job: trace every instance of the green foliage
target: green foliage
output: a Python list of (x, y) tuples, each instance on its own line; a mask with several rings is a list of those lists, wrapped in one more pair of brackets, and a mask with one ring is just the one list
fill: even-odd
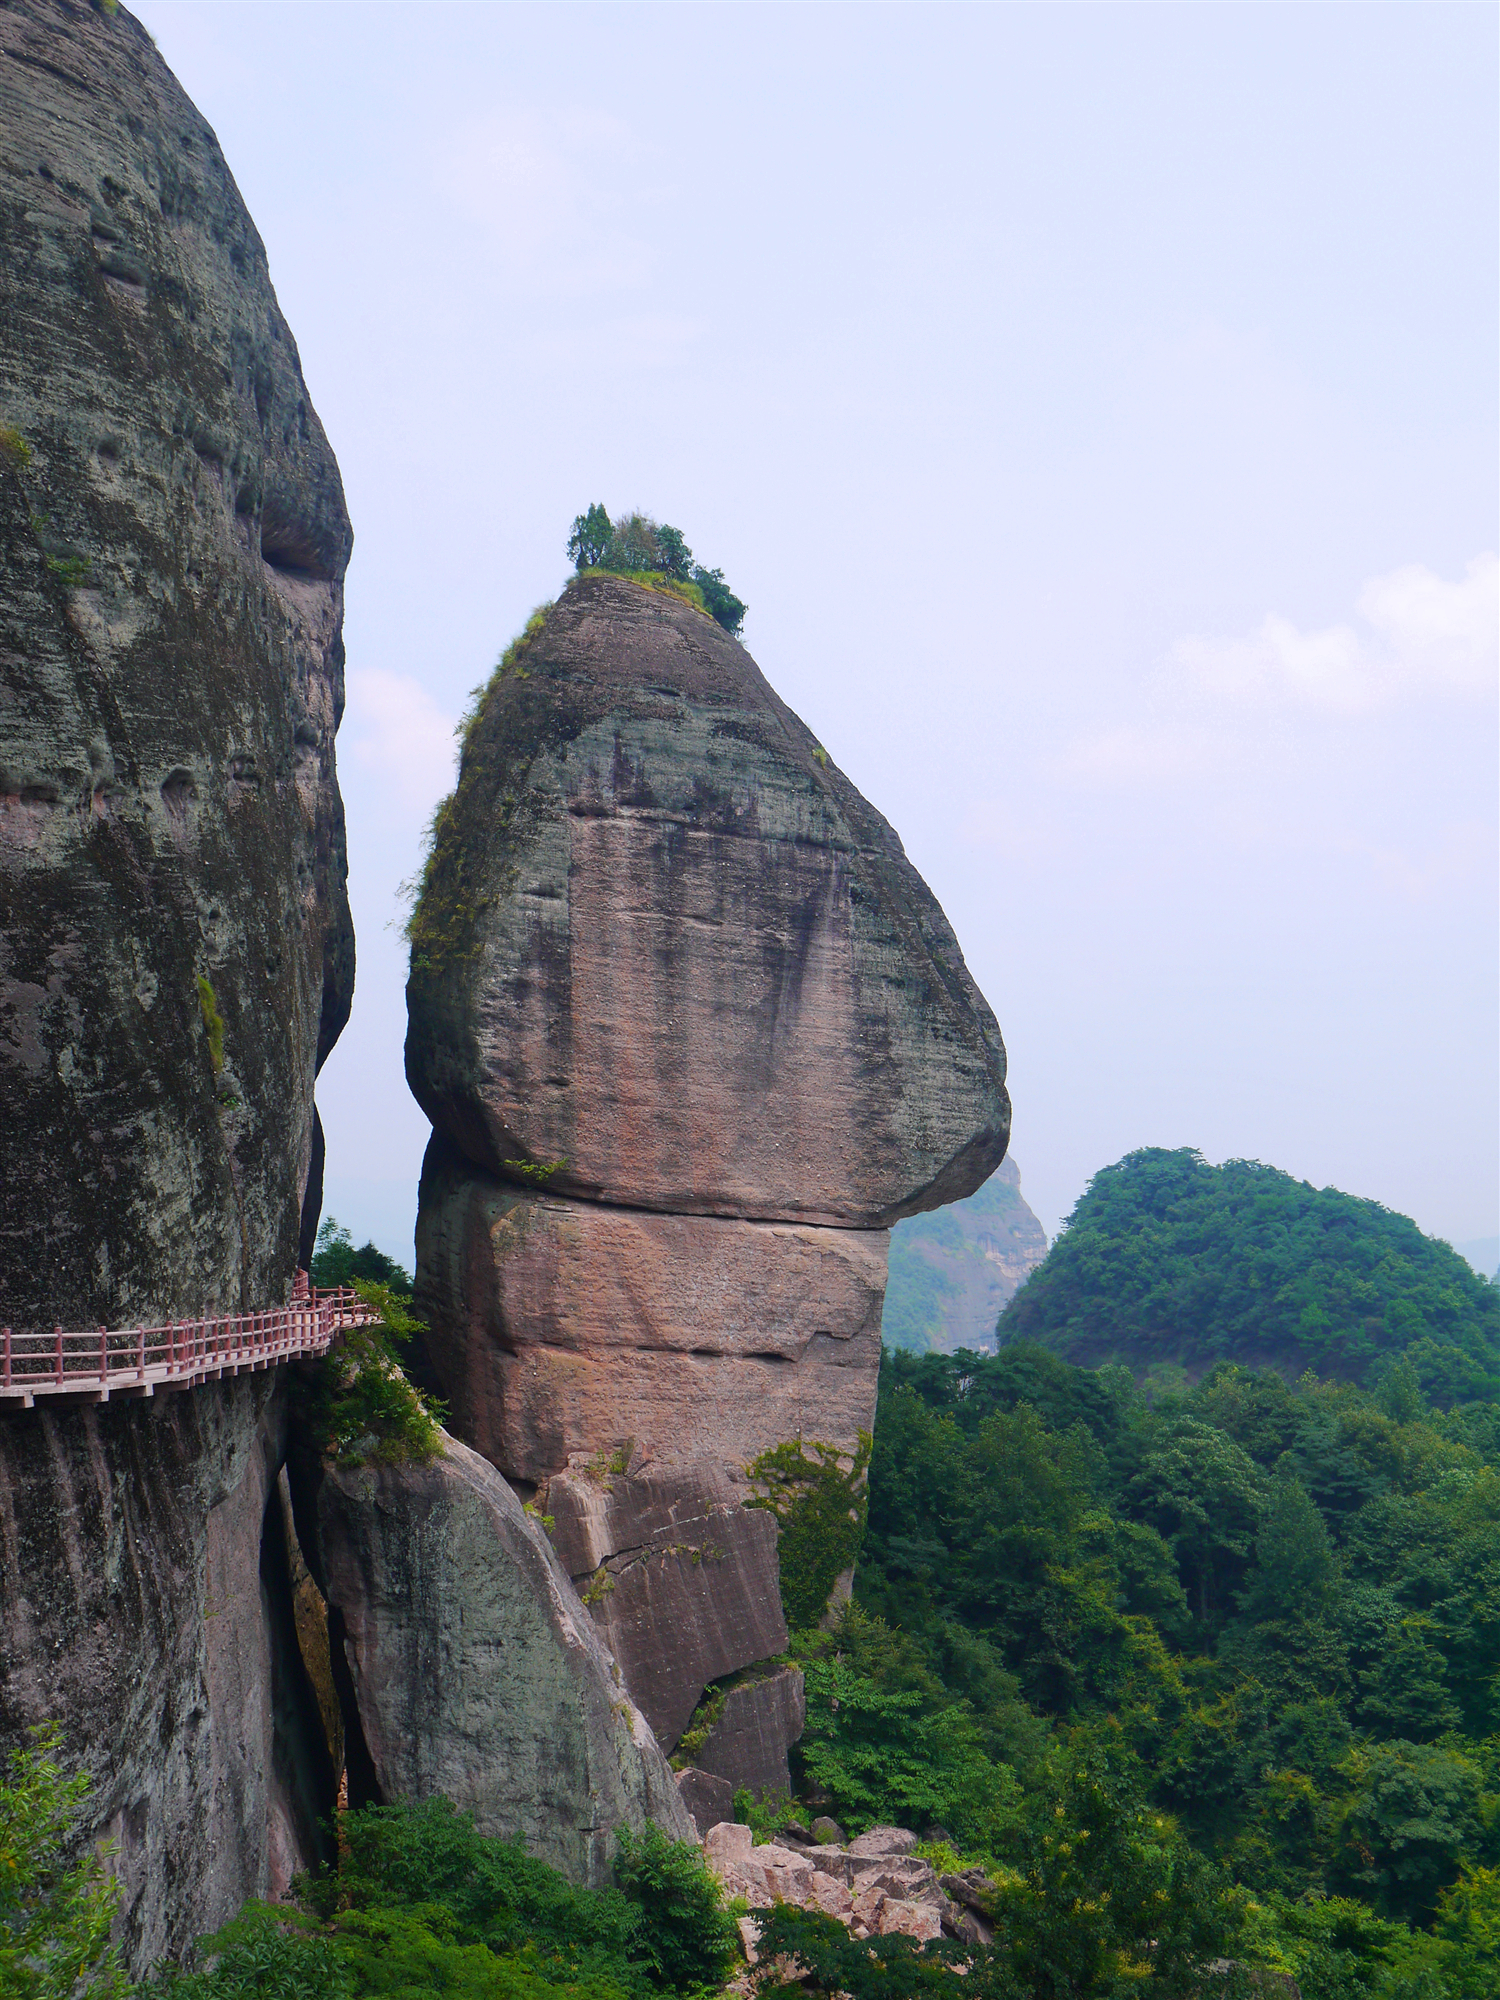
[(396, 1298), (409, 1299), (413, 1288), (410, 1272), (369, 1242), (356, 1250), (350, 1233), (330, 1214), (321, 1222), (309, 1274), (314, 1285), (330, 1289), (351, 1285), (358, 1279), (386, 1286)]
[(214, 988), (206, 976), (200, 974), (195, 981), (200, 1011), (207, 1037), (213, 1073), (216, 1077), (221, 1073), (224, 1063), (225, 1024), (219, 1010)]
[(91, 563), (89, 557), (82, 555), (49, 555), (44, 556), (45, 567), (65, 589), (79, 588), (87, 582), (91, 574)]
[(697, 564), (681, 530), (636, 511), (613, 523), (601, 504), (574, 518), (566, 553), (579, 572), (598, 570), (616, 574), (650, 587), (668, 587), (716, 620), (732, 636), (739, 636), (747, 607), (726, 585), (722, 571)]
[(362, 1300), (381, 1314), (377, 1323), (342, 1330), (327, 1354), (307, 1369), (298, 1411), (323, 1452), (347, 1465), (428, 1462), (441, 1452), (444, 1405), (418, 1391), (402, 1370), (398, 1351), (413, 1335), (426, 1329), (406, 1311), (409, 1298), (378, 1282), (355, 1277), (352, 1286)]
[(854, 1567), (864, 1535), (868, 1503), (865, 1480), (873, 1444), (869, 1434), (860, 1432), (853, 1462), (846, 1468), (836, 1447), (814, 1441), (809, 1449), (799, 1437), (759, 1456), (746, 1470), (758, 1493), (747, 1505), (767, 1508), (777, 1519), (781, 1598), (789, 1630), (816, 1623), (824, 1615), (837, 1579)]
[(16, 427), (9, 425), (0, 425), (0, 459), (18, 472), (28, 469), (32, 461), (32, 449), (29, 443)]
[(1403, 1352), (1421, 1388), (1444, 1404), (1500, 1395), (1500, 1290), (1481, 1279), (1449, 1245), (1424, 1237), (1413, 1222), (1374, 1203), (1310, 1185), (1257, 1162), (1233, 1161), (1211, 1168), (1195, 1150), (1146, 1148), (1095, 1175), (1047, 1258), (1000, 1316), (998, 1339), (1036, 1341), (1075, 1362), (1122, 1361), (1139, 1374), (1167, 1360), (1197, 1371), (1223, 1360), (1270, 1363), (1291, 1377), (1308, 1368), (1370, 1384)]
[(612, 531), (610, 519), (602, 503), (596, 503), (574, 519), (566, 550), (568, 558), (579, 571), (598, 565), (603, 559), (609, 547)]
[(6, 1779), (0, 1783), (0, 1992), (12, 2000), (62, 2000), (62, 1996), (103, 2000), (129, 1990), (109, 1934), (116, 1906), (116, 1886), (96, 1853), (74, 1858), (75, 1831), (90, 1787), (86, 1776), (65, 1777), (56, 1755), (61, 1745), (61, 1726), (54, 1724), (31, 1730), (29, 1744), (9, 1752)]
[(467, 2000), (647, 2000), (661, 1993), (696, 1994), (727, 1967), (736, 1934), (696, 1848), (649, 1829), (639, 1841), (622, 1833), (615, 1889), (580, 1891), (518, 1844), (483, 1836), (446, 1799), (432, 1798), (419, 1805), (373, 1807), (342, 1816), (339, 1865), (296, 1882), (294, 1905), (247, 1905), (235, 1921), (199, 1945), (198, 1968), (183, 1976), (163, 1973), (147, 1992), (166, 2000), (365, 2000), (368, 1995), (404, 2000), (439, 1993)]
[(508, 1159), (501, 1162), (502, 1167), (508, 1172), (534, 1185), (544, 1187), (549, 1184), (554, 1175), (569, 1163), (564, 1157), (552, 1162), (537, 1162), (519, 1159)]
[(642, 1912), (634, 1950), (656, 1983), (668, 1991), (682, 1991), (699, 1984), (718, 1983), (726, 1976), (737, 1951), (738, 1936), (734, 1922), (723, 1908), (716, 1883), (695, 1846), (670, 1840), (658, 1827), (649, 1824), (639, 1839), (621, 1828), (615, 1874), (622, 1893)]

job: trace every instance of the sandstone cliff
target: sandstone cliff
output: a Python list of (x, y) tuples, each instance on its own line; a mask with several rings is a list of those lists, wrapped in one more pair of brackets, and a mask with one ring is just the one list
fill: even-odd
[(294, 1276), (314, 1142), (313, 1073), (348, 1018), (354, 963), (333, 736), (343, 707), (342, 581), (352, 542), (340, 481), (270, 283), (264, 250), (211, 132), (132, 18), (53, 0), (10, 0), (0, 11), (0, 564), (0, 1177), (0, 1316), (18, 1326), (107, 1324), (267, 1304)]
[[(507, 654), (467, 727), (457, 791), (441, 812), (412, 931), (407, 1076), (436, 1128), (424, 1168), (418, 1228), (418, 1310), (430, 1328), (425, 1361), (458, 1430), (551, 1518), (556, 1544), (663, 1747), (676, 1746), (704, 1690), (784, 1647), (772, 1520), (745, 1508), (757, 1456), (798, 1436), (853, 1456), (874, 1415), (889, 1223), (970, 1193), (1002, 1159), (1010, 1123), (1001, 1038), (941, 911), (890, 830), (774, 693), (744, 649), (682, 598), (600, 573), (579, 577)], [(784, 1783), (786, 1743), (800, 1725), (800, 1690), (773, 1674), (745, 1677), (692, 1731), (701, 1765), (733, 1782)]]
[[(0, 13), (0, 1056), (0, 1321), (19, 1327), (116, 1325), (267, 1305), (285, 1295), (318, 1204), (313, 1077), (349, 1012), (354, 959), (333, 741), (343, 702), (342, 581), (351, 541), (339, 478), (269, 282), (265, 253), (211, 133), (132, 18), (53, 0), (8, 0)], [(94, 1777), (95, 1833), (116, 1837), (132, 1962), (177, 1949), (317, 1857), (316, 1823), (333, 1796), (326, 1743), (298, 1655), (274, 1484), (287, 1421), (276, 1375), (145, 1401), (0, 1413), (0, 1745), (49, 1716), (65, 1723), (65, 1754)]]

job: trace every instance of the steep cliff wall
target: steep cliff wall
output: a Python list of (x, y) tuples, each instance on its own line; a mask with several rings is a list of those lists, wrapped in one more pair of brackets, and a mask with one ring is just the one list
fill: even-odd
[[(424, 1169), (418, 1229), (418, 1310), (430, 1327), (425, 1360), (462, 1433), (552, 1518), (557, 1546), (664, 1748), (675, 1747), (706, 1684), (774, 1655), (784, 1644), (772, 1522), (745, 1509), (752, 1460), (798, 1436), (854, 1453), (874, 1414), (889, 1223), (970, 1193), (1003, 1157), (1010, 1122), (1001, 1039), (942, 912), (887, 826), (770, 688), (746, 652), (682, 598), (598, 573), (578, 578), (507, 656), (467, 729), (457, 791), (441, 814), (414, 924), (407, 1076), (436, 1129)], [(801, 1713), (799, 1688), (770, 1675), (744, 1683), (726, 1741), (701, 1745), (704, 1764), (754, 1783), (774, 1783)]]
[(1019, 1171), (1010, 1157), (974, 1195), (941, 1211), (903, 1220), (892, 1231), (889, 1275), (881, 1332), (885, 1344), (915, 1351), (994, 1350), (998, 1315), (1047, 1255), (1048, 1241), (1043, 1227), (1022, 1196)]
[(18, 1326), (110, 1324), (268, 1303), (294, 1276), (314, 1137), (313, 1074), (349, 1014), (354, 962), (333, 737), (343, 708), (342, 581), (352, 542), (338, 473), (269, 281), (265, 252), (212, 135), (133, 18), (51, 0), (6, 0), (0, 27), (0, 843), (0, 1316)]
[[(318, 1205), (313, 1075), (348, 1015), (354, 964), (333, 741), (343, 702), (342, 585), (351, 539), (339, 478), (269, 282), (265, 253), (211, 133), (133, 18), (51, 0), (0, 4), (0, 1048), (0, 1322), (26, 1327), (114, 1325), (265, 1305), (284, 1296)], [(93, 1774), (95, 1832), (117, 1838), (131, 1956), (137, 1965), (178, 1947), (310, 1861), (331, 1778), (292, 1634), (283, 1540), (264, 1530), (286, 1423), (277, 1375), (143, 1401), (25, 1411), (0, 1403), (0, 1745), (49, 1716), (64, 1721), (66, 1756)]]

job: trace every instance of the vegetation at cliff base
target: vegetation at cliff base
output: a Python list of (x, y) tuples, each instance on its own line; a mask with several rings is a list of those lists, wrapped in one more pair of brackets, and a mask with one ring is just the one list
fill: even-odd
[(1294, 1379), (1305, 1369), (1370, 1385), (1393, 1359), (1404, 1354), (1425, 1393), (1445, 1404), (1500, 1394), (1500, 1289), (1484, 1281), (1451, 1246), (1425, 1237), (1413, 1222), (1371, 1201), (1312, 1186), (1259, 1162), (1235, 1160), (1213, 1168), (1194, 1150), (1145, 1148), (1094, 1175), (1051, 1251), (999, 1318), (998, 1341), (1032, 1341), (1082, 1365), (1120, 1361), (1139, 1375), (1167, 1366), (1198, 1374), (1222, 1360), (1273, 1365)]
[(201, 1942), (192, 1970), (162, 1972), (146, 1993), (165, 2000), (365, 2000), (368, 1995), (404, 2000), (440, 1993), (469, 2000), (641, 2000), (715, 1990), (733, 1955), (736, 1934), (697, 1849), (650, 1828), (637, 1839), (622, 1831), (614, 1887), (596, 1891), (578, 1889), (519, 1844), (477, 1834), (470, 1817), (439, 1797), (420, 1804), (371, 1807), (341, 1816), (339, 1865), (297, 1880), (290, 1904), (249, 1904), (229, 1926)]
[(648, 584), (656, 580), (673, 586), (716, 620), (732, 636), (740, 636), (747, 607), (727, 586), (722, 571), (697, 564), (681, 530), (636, 511), (613, 523), (602, 504), (595, 504), (574, 519), (566, 551), (578, 572), (601, 571), (628, 576)]
[(85, 1775), (66, 1776), (59, 1759), (62, 1731), (56, 1723), (31, 1731), (29, 1744), (11, 1750), (0, 1786), (0, 1992), (9, 2000), (54, 2000), (54, 1996), (107, 2000), (129, 1991), (110, 1933), (117, 1903), (116, 1886), (93, 1850), (76, 1851), (76, 1830), (90, 1786)]
[[(1500, 1986), (1500, 1403), (1430, 1398), (1412, 1361), (1398, 1357), (1373, 1387), (1221, 1363), (1194, 1387), (1149, 1393), (1121, 1366), (1085, 1371), (1032, 1343), (1012, 1343), (995, 1356), (884, 1353), (867, 1519), (853, 1602), (830, 1631), (804, 1627), (791, 1643), (806, 1672), (807, 1728), (793, 1756), (802, 1809), (828, 1809), (852, 1829), (893, 1822), (924, 1828), (990, 1872), (997, 1941), (1022, 1993), (1079, 1997), (1178, 1992), (1194, 1952), (1295, 1975), (1305, 2000), (1475, 2000)], [(1183, 1941), (1172, 1972), (1161, 1939)]]

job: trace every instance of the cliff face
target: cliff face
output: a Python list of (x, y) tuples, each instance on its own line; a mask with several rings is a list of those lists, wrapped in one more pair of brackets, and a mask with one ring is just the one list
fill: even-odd
[[(354, 964), (333, 738), (342, 707), (342, 581), (351, 541), (339, 478), (270, 284), (264, 251), (211, 133), (131, 17), (51, 0), (0, 4), (0, 1034), (0, 1320), (20, 1328), (114, 1326), (272, 1304), (284, 1295), (317, 1208), (313, 1075), (348, 1015)], [(286, 1420), (276, 1374), (145, 1401), (27, 1411), (0, 1404), (0, 1743), (53, 1716), (65, 1723), (65, 1756), (93, 1775), (93, 1833), (117, 1839), (130, 1955), (137, 1966), (180, 1947), (316, 1858), (316, 1821), (332, 1800), (326, 1749), (296, 1650), (279, 1520), (266, 1532)]]
[(284, 1438), (274, 1376), (260, 1375), (193, 1393), (66, 1412), (48, 1409), (0, 1417), (0, 1741), (22, 1741), (26, 1726), (54, 1717), (64, 1721), (68, 1761), (91, 1775), (90, 1832), (116, 1841), (126, 1935), (132, 1961), (142, 1967), (228, 1919), (247, 1897), (279, 1893), (317, 1857), (316, 1824), (331, 1796), (278, 1565), (279, 1515), (262, 1535)]
[(338, 473), (270, 284), (264, 250), (211, 133), (133, 19), (55, 0), (9, 0), (0, 11), (0, 380), (0, 1000), (0, 1316), (18, 1326), (111, 1324), (268, 1304), (295, 1273), (314, 1138), (313, 1074), (347, 1017), (354, 978), (334, 737), (343, 706), (342, 581), (352, 542)]
[[(682, 599), (598, 573), (578, 579), (508, 655), (468, 727), (457, 792), (442, 813), (414, 927), (407, 1076), (436, 1129), (424, 1169), (418, 1228), (418, 1311), (430, 1327), (426, 1361), (461, 1433), (552, 1517), (557, 1546), (665, 1749), (676, 1745), (706, 1684), (773, 1655), (784, 1645), (772, 1523), (744, 1507), (754, 1458), (799, 1436), (852, 1454), (873, 1421), (889, 1222), (968, 1194), (1002, 1159), (1010, 1122), (1000, 1035), (939, 908), (884, 822), (773, 692), (745, 651)], [(767, 1675), (738, 1689), (734, 1717), (699, 1746), (703, 1765), (749, 1783), (785, 1782), (785, 1746), (801, 1715), (799, 1690)]]

